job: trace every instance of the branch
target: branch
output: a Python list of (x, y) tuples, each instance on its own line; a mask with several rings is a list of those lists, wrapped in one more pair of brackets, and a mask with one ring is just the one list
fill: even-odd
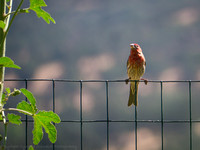
[[(31, 9), (27, 8), (23, 8), (25, 9), (21, 9), (16, 13), (29, 13), (29, 10)], [(6, 18), (11, 15), (14, 14), (15, 14), (16, 11), (12, 11), (12, 12), (6, 14), (5, 17)]]
[(24, 0), (21, 0), (21, 1), (14, 14), (7, 28), (2, 40), (0, 44), (0, 48), (1, 46), (4, 42), (5, 40), (9, 30), (16, 16), (19, 11), (21, 6), (22, 6)]
[(3, 122), (5, 125), (6, 123), (6, 119), (4, 111), (3, 110), (1, 111)]
[[(12, 6), (13, 0), (10, 0), (9, 9), (8, 14), (10, 14), (12, 10)], [(6, 25), (4, 29), (6, 29), (7, 30), (10, 19), (10, 15), (8, 15), (8, 17), (6, 21)]]
[(22, 113), (26, 114), (31, 116), (35, 115), (27, 111), (15, 108), (5, 108), (1, 110), (3, 111), (1, 112), (6, 111), (17, 111), (21, 113)]

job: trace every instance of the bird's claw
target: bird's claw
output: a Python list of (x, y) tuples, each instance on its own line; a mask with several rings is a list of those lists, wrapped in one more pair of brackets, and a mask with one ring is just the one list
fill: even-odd
[(130, 79), (130, 78), (126, 79), (125, 78), (125, 83), (128, 84), (128, 83)]
[(148, 80), (147, 79), (141, 78), (141, 80), (143, 80), (145, 84), (146, 86), (148, 82)]

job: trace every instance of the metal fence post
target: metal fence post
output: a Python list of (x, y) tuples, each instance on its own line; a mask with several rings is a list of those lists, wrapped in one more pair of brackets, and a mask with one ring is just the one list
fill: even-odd
[[(26, 150), (28, 150), (28, 118), (26, 114), (25, 119), (25, 144)], [(29, 88), (28, 87), (27, 79), (25, 79), (25, 89)], [(25, 98), (26, 103), (27, 102), (27, 98)]]
[(80, 139), (81, 141), (80, 142), (81, 146), (80, 144), (81, 150), (83, 150), (83, 136), (82, 138), (83, 134), (82, 136), (83, 132), (82, 129), (83, 131), (83, 126), (82, 113), (82, 92), (83, 84), (81, 79), (80, 81)]
[(108, 96), (109, 91), (108, 90), (108, 80), (106, 80), (106, 109), (107, 121), (106, 119), (107, 123), (107, 132), (106, 130), (107, 134), (107, 150), (109, 150), (109, 109)]
[(162, 150), (164, 149), (164, 145), (163, 147), (164, 143), (163, 144), (164, 136), (163, 133), (164, 135), (163, 131), (164, 133), (163, 126), (163, 121), (164, 123), (163, 118), (163, 83), (164, 82), (160, 81), (161, 93), (161, 146)]
[[(137, 106), (135, 105), (135, 150), (137, 150)], [(134, 81), (135, 83), (135, 92), (134, 90), (135, 94), (135, 104), (137, 104), (138, 103), (137, 100), (138, 95), (136, 94), (138, 93), (137, 90), (138, 90), (137, 87), (137, 82), (139, 81)]]
[(187, 83), (189, 83), (189, 114), (190, 128), (190, 150), (192, 150), (192, 106), (191, 99), (192, 101), (191, 92), (191, 80)]
[[(53, 96), (52, 94), (53, 100), (53, 104), (52, 102), (53, 106), (53, 111), (55, 114), (55, 81), (56, 80), (52, 79), (52, 88)], [(55, 150), (55, 144), (53, 142), (53, 150)], [(54, 124), (55, 126), (55, 123)]]

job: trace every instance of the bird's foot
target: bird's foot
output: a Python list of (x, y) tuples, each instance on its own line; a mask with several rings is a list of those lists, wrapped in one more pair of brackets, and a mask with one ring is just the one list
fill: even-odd
[(148, 80), (147, 79), (141, 78), (141, 80), (143, 80), (145, 84), (146, 86), (148, 82)]
[(125, 83), (128, 84), (130, 79), (132, 78), (127, 78), (129, 79), (125, 79)]

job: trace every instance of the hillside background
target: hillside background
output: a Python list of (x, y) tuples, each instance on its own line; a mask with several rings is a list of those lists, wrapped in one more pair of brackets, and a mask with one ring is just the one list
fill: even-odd
[[(21, 78), (47, 78), (80, 80), (101, 79), (105, 80), (122, 79), (127, 79), (126, 68), (126, 63), (130, 50), (129, 44), (134, 42), (139, 44), (142, 48), (147, 62), (146, 71), (144, 77), (150, 80), (200, 80), (200, 0), (170, 0), (166, 1), (150, 0), (75, 0), (46, 0), (48, 7), (44, 8), (55, 19), (56, 24), (47, 25), (42, 19), (38, 19), (34, 13), (18, 15), (8, 35), (7, 44), (7, 56), (11, 57), (23, 69), (19, 70), (6, 69), (6, 79)], [(175, 120), (181, 120), (189, 119), (188, 100), (189, 95), (188, 88), (188, 83), (170, 83), (164, 85), (164, 119)], [(79, 83), (56, 83), (56, 111), (60, 114), (62, 120), (79, 120)], [(106, 119), (105, 98), (105, 87), (104, 83), (85, 83), (83, 90), (83, 119)], [(119, 120), (134, 119), (134, 107), (128, 108), (127, 106), (129, 86), (122, 82), (120, 83), (109, 83), (109, 97), (110, 119)], [(138, 119), (160, 119), (160, 85), (157, 83), (150, 83), (146, 86), (141, 82), (139, 90), (139, 96)], [(134, 149), (134, 123), (110, 123), (110, 150), (127, 150)], [(174, 123), (164, 125), (164, 137), (165, 149), (187, 150), (189, 145), (189, 123), (182, 124)], [(140, 123), (138, 130), (138, 150), (156, 150), (161, 148), (160, 124), (150, 124)], [(88, 150), (90, 149), (103, 150), (106, 148), (106, 123), (95, 123), (84, 125), (84, 148)], [(64, 146), (70, 149), (80, 148), (80, 124), (68, 123), (62, 123), (58, 126), (58, 138), (57, 145)], [(52, 95), (51, 84), (47, 82), (30, 82), (28, 85), (29, 89), (35, 94), (39, 104), (42, 109), (52, 109)], [(199, 112), (199, 97), (200, 83), (194, 83), (192, 86), (192, 118), (197, 120), (200, 119)], [(200, 123), (193, 123), (193, 140), (194, 149), (199, 147), (200, 133)], [(19, 82), (7, 82), (7, 86), (13, 87), (20, 87), (25, 85)], [(17, 142), (10, 140), (18, 145), (24, 145), (20, 137)], [(40, 145), (49, 145), (49, 141), (45, 140)], [(28, 7), (28, 0), (23, 6)]]

